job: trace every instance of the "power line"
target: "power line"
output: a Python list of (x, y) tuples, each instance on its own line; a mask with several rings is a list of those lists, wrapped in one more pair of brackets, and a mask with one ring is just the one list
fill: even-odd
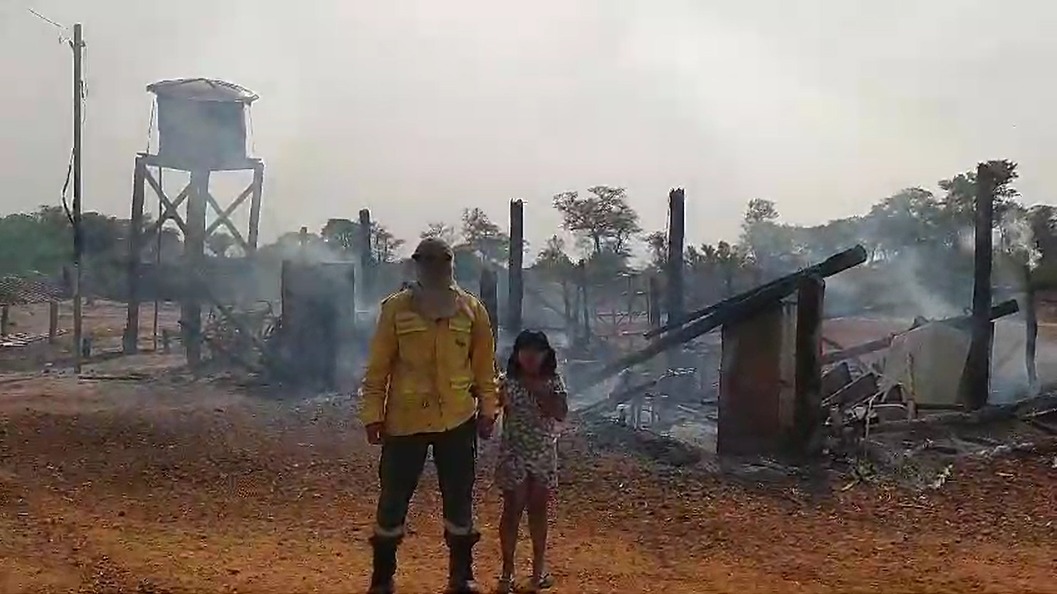
[(61, 31), (67, 31), (70, 29), (68, 27), (57, 22), (43, 15), (39, 12), (31, 8), (27, 8), (27, 11), (41, 20), (55, 27)]
[(32, 15), (55, 28), (59, 33), (59, 39), (61, 43), (72, 43), (72, 36), (69, 27), (45, 16), (32, 8), (27, 7), (27, 11)]

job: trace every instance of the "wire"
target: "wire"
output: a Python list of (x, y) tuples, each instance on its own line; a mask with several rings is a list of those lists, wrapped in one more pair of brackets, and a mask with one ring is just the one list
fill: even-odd
[(39, 12), (32, 8), (27, 7), (27, 11), (37, 18), (54, 27), (60, 31), (61, 33), (65, 33), (69, 31), (69, 27), (57, 22), (56, 21), (45, 16)]
[(252, 108), (252, 104), (247, 106), (247, 117), (249, 130), (250, 144), (250, 150), (251, 156), (256, 154), (255, 139), (255, 135), (253, 125)]
[(152, 139), (155, 120), (156, 108), (156, 101), (152, 100), (147, 132), (146, 139), (146, 145), (145, 152), (149, 153)]
[(65, 181), (62, 188), (61, 199), (61, 203), (67, 218), (71, 224), (74, 224), (74, 218), (68, 203), (68, 191), (71, 180), (74, 155), (73, 149), (71, 148), (70, 156)]

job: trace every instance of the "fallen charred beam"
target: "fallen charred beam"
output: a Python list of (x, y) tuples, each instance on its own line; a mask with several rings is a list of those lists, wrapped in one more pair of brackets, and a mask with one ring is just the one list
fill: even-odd
[(598, 414), (630, 401), (636, 396), (655, 386), (666, 376), (639, 383), (628, 387), (620, 391), (610, 395), (604, 399), (576, 411), (579, 416), (587, 416)]
[[(837, 351), (824, 354), (822, 360), (823, 365), (832, 364), (843, 360), (856, 358), (874, 352), (888, 348), (898, 334), (893, 335)], [(1018, 312), (1019, 306), (1016, 300), (1011, 299), (995, 305), (991, 308), (989, 319), (993, 321)], [(945, 324), (968, 328), (973, 316), (965, 315), (937, 321), (933, 323)]]
[(875, 395), (879, 390), (879, 379), (877, 375), (872, 373), (867, 373), (854, 380), (827, 398), (822, 403), (822, 407), (827, 408), (831, 406), (837, 406), (840, 408), (856, 405)]
[(733, 297), (716, 304), (711, 312), (653, 342), (649, 345), (610, 364), (588, 377), (582, 387), (590, 387), (628, 368), (646, 361), (665, 351), (690, 341), (720, 326), (739, 322), (773, 306), (779, 301), (796, 290), (801, 279), (811, 275), (822, 277), (830, 276), (863, 263), (867, 256), (865, 248), (858, 246), (829, 258), (824, 263), (810, 267), (767, 284), (763, 287)]
[(886, 337), (844, 349), (844, 350), (830, 352), (823, 355), (822, 360), (823, 365), (833, 364), (844, 360), (857, 358), (890, 347), (894, 339), (898, 335), (891, 335)]
[(823, 398), (827, 398), (838, 392), (848, 384), (852, 382), (852, 377), (850, 367), (845, 361), (839, 365), (835, 366), (823, 374), (821, 380), (821, 391)]
[(714, 314), (721, 309), (730, 305), (734, 302), (744, 301), (761, 294), (767, 295), (774, 291), (781, 291), (783, 296), (795, 290), (798, 279), (809, 276), (828, 277), (860, 264), (866, 260), (866, 251), (860, 244), (850, 249), (834, 255), (822, 262), (769, 282), (743, 293), (692, 312), (675, 320), (670, 320), (664, 326), (644, 332), (645, 338), (653, 338), (676, 330), (688, 324)]

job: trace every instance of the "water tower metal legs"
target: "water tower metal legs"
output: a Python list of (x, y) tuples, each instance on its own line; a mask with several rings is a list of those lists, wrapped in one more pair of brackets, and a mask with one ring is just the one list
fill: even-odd
[(248, 241), (248, 252), (255, 252), (258, 246), (259, 225), (263, 187), (264, 171), (264, 166), (263, 162), (259, 162), (254, 166), (253, 173), (253, 178), (251, 188), (251, 203), (249, 220)]
[[(223, 171), (253, 171), (253, 180), (239, 196), (224, 208), (209, 192), (211, 170), (205, 169), (190, 172), (190, 181), (174, 199), (170, 199), (148, 168), (155, 167), (185, 171), (182, 164), (171, 164), (154, 155), (143, 153), (137, 157), (135, 166), (129, 246), (128, 277), (128, 304), (127, 321), (123, 339), (123, 353), (136, 353), (139, 330), (139, 311), (143, 294), (141, 257), (146, 238), (155, 236), (167, 221), (173, 221), (182, 233), (184, 242), (183, 271), (185, 276), (181, 306), (182, 314), (181, 325), (189, 362), (196, 365), (201, 356), (201, 303), (209, 291), (204, 264), (206, 240), (222, 226), (228, 230), (247, 257), (257, 250), (263, 186), (264, 162), (254, 159)], [(158, 197), (161, 211), (157, 220), (146, 226), (144, 210), (146, 187), (148, 183)], [(232, 214), (248, 200), (250, 205), (248, 234), (244, 237), (231, 219)], [(205, 221), (210, 206), (216, 216), (207, 228)], [(186, 202), (186, 217), (181, 216), (180, 208)], [(155, 270), (154, 279), (161, 276)]]
[(128, 286), (128, 301), (127, 322), (123, 337), (123, 354), (135, 354), (138, 350), (139, 322), (139, 314), (141, 302), (140, 283), (140, 255), (142, 248), (144, 212), (144, 189), (146, 166), (142, 157), (136, 159), (135, 165), (129, 235), (129, 258), (127, 266)]
[(184, 264), (188, 279), (185, 285), (181, 306), (181, 321), (188, 364), (194, 368), (201, 362), (201, 337), (202, 331), (201, 312), (201, 297), (206, 288), (203, 280), (205, 239), (206, 229), (205, 225), (209, 178), (209, 171), (191, 171), (190, 190), (187, 210), (186, 231), (184, 250)]

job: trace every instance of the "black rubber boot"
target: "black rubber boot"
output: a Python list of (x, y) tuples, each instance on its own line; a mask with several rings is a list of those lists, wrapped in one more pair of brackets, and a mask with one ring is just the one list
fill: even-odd
[(401, 539), (400, 537), (390, 538), (377, 536), (373, 536), (370, 540), (373, 550), (372, 575), (368, 594), (394, 594), (395, 590), (394, 578), (397, 564), (396, 555)]
[(473, 567), (473, 548), (480, 539), (480, 533), (473, 532), (467, 535), (459, 535), (445, 534), (445, 539), (449, 548), (449, 582), (447, 594), (478, 594), (482, 591), (474, 580)]

